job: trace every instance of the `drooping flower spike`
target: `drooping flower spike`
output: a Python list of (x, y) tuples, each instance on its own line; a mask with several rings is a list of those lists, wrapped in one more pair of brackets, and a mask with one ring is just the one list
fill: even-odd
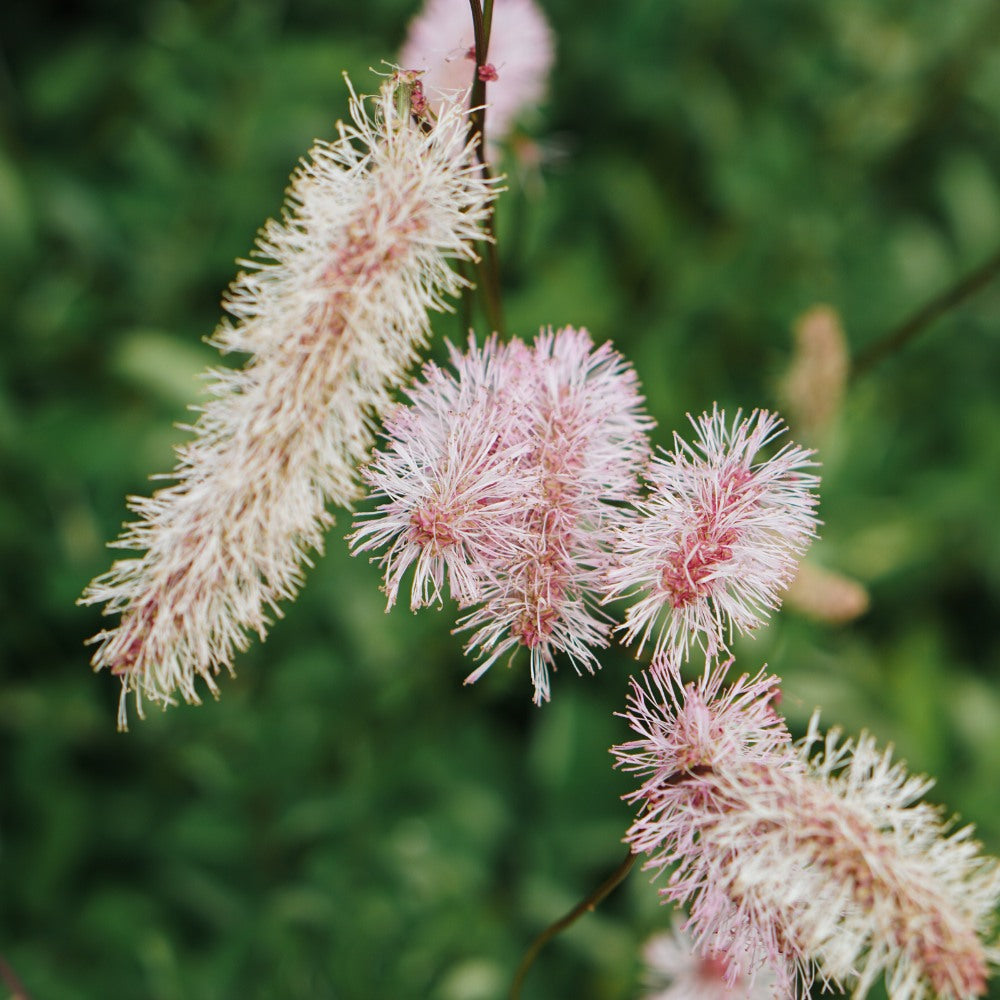
[(487, 89), (488, 114), (486, 134), (489, 146), (507, 137), (519, 117), (535, 109), (543, 97), (554, 58), (554, 38), (544, 15), (534, 0), (495, 0), (487, 61), (482, 67), (476, 67), (473, 22), (467, 0), (427, 0), (423, 10), (412, 22), (399, 56), (399, 65), (405, 70), (421, 71), (423, 88), (435, 112), (457, 99), (466, 99), (476, 74), (490, 83)]
[(683, 686), (665, 666), (644, 683), (634, 682), (626, 717), (640, 738), (612, 749), (620, 767), (637, 775), (643, 783), (627, 797), (641, 809), (626, 838), (635, 852), (648, 854), (644, 869), (671, 875), (660, 891), (664, 900), (689, 907), (687, 927), (699, 948), (726, 961), (734, 978), (771, 970), (780, 996), (805, 997), (814, 976), (863, 997), (883, 975), (892, 1000), (965, 1000), (985, 994), (987, 971), (998, 955), (989, 940), (1000, 895), (1000, 868), (995, 860), (982, 857), (968, 827), (955, 831), (936, 808), (919, 801), (931, 783), (909, 775), (867, 736), (841, 743), (837, 730), (828, 734), (818, 755), (810, 756), (819, 741), (815, 717), (803, 745), (790, 747), (773, 712), (773, 678), (737, 681), (728, 691), (719, 686), (727, 665), (718, 663), (698, 685)]
[(407, 106), (408, 77), (396, 74), (370, 102), (351, 91), (352, 124), (340, 124), (337, 141), (317, 144), (292, 178), (283, 219), (267, 223), (258, 236), (255, 258), (233, 282), (224, 304), (234, 320), (219, 327), (212, 342), (222, 351), (251, 354), (244, 369), (214, 371), (213, 398), (202, 410), (190, 442), (179, 448), (175, 484), (129, 504), (140, 519), (127, 527), (115, 545), (145, 554), (118, 562), (89, 586), (81, 601), (105, 604), (105, 614), (121, 614), (120, 624), (97, 635), (94, 669), (108, 669), (123, 682), (119, 724), (125, 726), (125, 694), (162, 704), (199, 700), (197, 677), (215, 694), (218, 672), (232, 669), (233, 653), (246, 647), (253, 632), (263, 638), (280, 601), (294, 597), (313, 550), (319, 551), (331, 519), (326, 503), (348, 504), (358, 496), (357, 468), (371, 446), (373, 418), (388, 405), (390, 388), (399, 383), (429, 334), (428, 309), (440, 310), (464, 285), (448, 261), (475, 258), (474, 246), (496, 189), (483, 179), (466, 139), (467, 119), (458, 107), (445, 108), (433, 124), (414, 121)]
[(517, 340), (502, 345), (493, 337), (481, 350), (472, 343), (466, 355), (452, 350), (453, 375), (428, 365), (424, 381), (409, 391), (411, 404), (392, 413), (386, 424), (387, 446), (375, 456), (366, 476), (380, 504), (372, 514), (359, 519), (352, 541), (354, 552), (387, 550), (382, 558), (390, 607), (409, 565), (416, 565), (410, 601), (414, 608), (442, 598), (445, 589), (466, 611), (457, 626), (472, 633), (466, 647), (484, 661), (466, 680), (476, 681), (498, 658), (522, 646), (528, 649), (536, 703), (549, 699), (549, 671), (558, 653), (566, 654), (577, 669), (596, 670), (593, 648), (607, 645), (611, 623), (599, 608), (612, 540), (638, 487), (638, 472), (648, 458), (647, 419), (633, 369), (607, 344), (595, 348), (586, 331), (567, 329), (543, 332), (530, 347)]
[(615, 546), (616, 564), (609, 574), (608, 600), (625, 597), (633, 601), (620, 628), (627, 644), (637, 641), (639, 653), (652, 638), (655, 657), (664, 656), (676, 664), (686, 658), (692, 646), (700, 646), (709, 658), (727, 650), (734, 633), (757, 629), (780, 602), (780, 594), (794, 575), (798, 559), (815, 533), (818, 477), (813, 472), (812, 452), (786, 443), (773, 457), (755, 461), (759, 452), (784, 432), (780, 417), (757, 409), (744, 419), (739, 411), (731, 423), (718, 408), (692, 421), (698, 437), (692, 446), (675, 434), (673, 452), (654, 457), (647, 474), (648, 497), (636, 505), (640, 514), (628, 523)]

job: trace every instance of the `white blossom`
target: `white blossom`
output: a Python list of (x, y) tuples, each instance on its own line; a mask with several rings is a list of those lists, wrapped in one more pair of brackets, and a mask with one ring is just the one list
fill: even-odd
[(458, 108), (447, 108), (433, 124), (411, 117), (407, 102), (409, 77), (396, 73), (372, 100), (350, 93), (351, 124), (338, 123), (339, 139), (317, 143), (293, 176), (282, 219), (269, 221), (259, 233), (253, 261), (246, 261), (223, 302), (232, 319), (219, 327), (212, 341), (221, 351), (251, 354), (242, 370), (215, 369), (211, 400), (201, 411), (190, 441), (180, 447), (172, 484), (148, 498), (130, 497), (130, 508), (138, 517), (113, 545), (144, 554), (117, 562), (86, 589), (82, 603), (105, 603), (104, 614), (122, 614), (117, 626), (99, 633), (92, 665), (120, 676), (123, 688), (118, 724), (125, 726), (125, 695), (134, 690), (140, 716), (143, 697), (165, 705), (180, 697), (198, 703), (197, 677), (217, 694), (215, 678), (249, 642), (251, 632), (263, 638), (281, 601), (293, 598), (332, 518), (326, 504), (348, 505), (358, 496), (358, 467), (371, 447), (373, 418), (388, 405), (390, 388), (400, 382), (429, 334), (428, 309), (446, 309), (445, 296), (457, 294), (463, 285), (448, 259), (470, 259), (495, 190), (484, 180), (466, 140), (467, 118)]

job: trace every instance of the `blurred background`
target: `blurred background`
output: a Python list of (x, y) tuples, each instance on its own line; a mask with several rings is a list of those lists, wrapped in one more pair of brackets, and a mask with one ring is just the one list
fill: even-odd
[[(220, 319), (219, 298), (265, 217), (277, 213), (290, 169), (346, 112), (345, 69), (361, 91), (377, 87), (368, 69), (394, 57), (417, 5), (409, 0), (76, 0), (9, 0), (0, 17), (0, 952), (34, 999), (419, 998), (477, 1000), (502, 996), (528, 941), (618, 865), (630, 812), (606, 749), (628, 737), (619, 711), (635, 662), (611, 651), (599, 677), (555, 676), (552, 704), (533, 709), (525, 663), (495, 667), (471, 689), (449, 613), (384, 613), (377, 568), (345, 555), (343, 515), (300, 598), (207, 705), (153, 712), (126, 735), (115, 733), (117, 682), (91, 673), (83, 640), (101, 627), (99, 611), (73, 604), (88, 580), (109, 566), (126, 494), (148, 492), (148, 474), (169, 470), (199, 372), (218, 358), (202, 341)], [(583, 324), (634, 359), (664, 444), (702, 409), (782, 405), (800, 316), (819, 302), (834, 307), (854, 357), (1000, 248), (1000, 7), (995, 0), (627, 0), (541, 0), (559, 41), (549, 97), (504, 163), (511, 179), (498, 218), (509, 329), (529, 337), (542, 325)], [(737, 653), (744, 670), (767, 663), (786, 680), (784, 706), (797, 733), (815, 706), (851, 734), (867, 728), (938, 784), (931, 796), (976, 825), (988, 851), (1000, 853), (1000, 286), (995, 283), (850, 382), (842, 403), (817, 423), (793, 399), (787, 410), (797, 439), (817, 447), (823, 465), (822, 534), (809, 559), (867, 589), (868, 613), (835, 624), (791, 607)], [(524, 997), (622, 1000), (639, 996), (640, 943), (671, 920), (645, 875), (636, 871), (615, 895), (546, 950), (529, 977)], [(459, 319), (440, 316), (436, 330), (461, 338)]]

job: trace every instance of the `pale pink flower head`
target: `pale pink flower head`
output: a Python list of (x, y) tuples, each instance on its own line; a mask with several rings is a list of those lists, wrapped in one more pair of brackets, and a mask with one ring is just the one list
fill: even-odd
[[(807, 771), (788, 787), (750, 788), (749, 799), (758, 836), (749, 868), (760, 881), (760, 888), (750, 885), (762, 901), (782, 910), (789, 927), (824, 975), (849, 983), (861, 997), (882, 977), (892, 1000), (955, 1000), (986, 995), (988, 976), (1000, 957), (995, 940), (997, 907), (1000, 902), (1000, 861), (982, 855), (971, 826), (957, 828), (955, 818), (922, 799), (934, 781), (908, 773), (903, 763), (893, 761), (891, 748), (881, 750), (872, 736), (864, 733), (855, 741), (842, 739), (838, 728), (818, 736), (818, 714), (813, 715), (807, 736), (798, 747), (798, 758)], [(796, 892), (780, 884), (796, 873)]]
[(769, 970), (764, 970), (753, 979), (738, 972), (735, 976), (731, 965), (723, 956), (701, 952), (682, 929), (674, 927), (671, 931), (658, 934), (646, 942), (643, 951), (646, 967), (645, 977), (647, 989), (643, 994), (643, 1000), (774, 1000), (783, 996), (776, 991), (776, 979)]
[(678, 873), (661, 892), (665, 901), (691, 904), (690, 926), (698, 948), (724, 963), (731, 982), (769, 970), (787, 993), (795, 979), (795, 967), (782, 952), (780, 937), (769, 925), (756, 923), (724, 892), (719, 892), (711, 874), (699, 868), (692, 879), (684, 866), (701, 864), (708, 869), (719, 859), (705, 854), (701, 847), (703, 820), (731, 808), (725, 780), (740, 782), (744, 774), (801, 767), (790, 752), (791, 736), (774, 706), (780, 694), (779, 679), (762, 671), (752, 678), (745, 674), (725, 685), (731, 662), (716, 662), (694, 683), (683, 684), (677, 671), (661, 660), (639, 680), (633, 679), (624, 717), (639, 738), (610, 749), (618, 768), (637, 775), (641, 784), (624, 798), (640, 809), (625, 838), (634, 852), (650, 855), (643, 868), (659, 874), (676, 866)]
[(709, 658), (728, 648), (734, 631), (745, 632), (759, 627), (780, 601), (780, 594), (794, 575), (798, 559), (815, 533), (818, 478), (812, 472), (812, 452), (787, 443), (768, 459), (757, 460), (757, 453), (784, 432), (779, 416), (756, 409), (744, 420), (739, 410), (731, 424), (717, 407), (692, 422), (698, 435), (693, 446), (675, 435), (674, 451), (654, 458), (647, 473), (648, 498), (637, 505), (639, 513), (623, 531), (616, 546), (617, 563), (609, 575), (609, 599), (623, 596), (635, 598), (621, 627), (626, 644), (638, 640), (640, 650), (655, 634), (654, 651), (680, 663), (693, 645), (702, 647)]
[[(748, 741), (718, 729), (713, 748), (710, 727), (699, 727), (700, 742), (679, 736), (689, 700), (694, 714), (723, 717), (730, 694), (692, 686), (661, 702), (634, 696), (627, 717), (640, 739), (612, 750), (622, 766), (645, 780), (627, 799), (640, 804), (640, 812), (625, 838), (635, 852), (648, 854), (644, 869), (669, 875), (660, 892), (664, 901), (689, 908), (686, 926), (699, 948), (726, 961), (731, 977), (771, 969), (780, 995), (805, 996), (814, 977), (846, 989), (860, 999), (883, 977), (892, 1000), (965, 1000), (985, 994), (990, 965), (997, 961), (996, 947), (990, 943), (1000, 891), (1000, 865), (981, 855), (968, 827), (955, 831), (939, 810), (920, 801), (930, 782), (910, 775), (869, 737), (842, 743), (836, 730), (827, 736), (820, 754), (809, 759), (818, 738), (815, 719), (801, 748), (777, 740), (763, 753), (747, 753)], [(754, 710), (747, 702), (743, 722), (733, 716), (736, 729), (751, 733)], [(757, 712), (771, 711), (772, 694), (761, 690)], [(680, 742), (698, 748), (686, 758), (677, 751)]]
[(532, 488), (524, 494), (519, 518), (512, 522), (512, 556), (503, 555), (484, 584), (480, 606), (459, 620), (459, 628), (473, 632), (466, 647), (483, 658), (483, 664), (466, 679), (474, 682), (501, 656), (522, 646), (528, 649), (536, 704), (549, 699), (549, 668), (555, 666), (555, 654), (566, 654), (576, 669), (593, 673), (599, 666), (592, 649), (608, 645), (611, 623), (599, 607), (609, 563), (609, 547), (638, 488), (638, 473), (648, 459), (647, 431), (652, 423), (644, 413), (635, 370), (607, 343), (595, 348), (588, 332), (567, 327), (556, 333), (542, 331), (525, 360), (531, 377), (520, 418), (530, 446), (521, 465), (532, 481)]
[(415, 122), (401, 104), (406, 81), (394, 74), (371, 100), (351, 94), (351, 118), (333, 142), (318, 142), (293, 176), (284, 213), (260, 229), (253, 261), (245, 261), (224, 302), (231, 319), (220, 326), (212, 340), (223, 352), (249, 355), (243, 369), (218, 369), (189, 441), (179, 448), (173, 483), (149, 497), (129, 498), (136, 519), (114, 545), (142, 554), (118, 561), (86, 589), (82, 602), (105, 604), (105, 614), (121, 614), (120, 622), (95, 636), (94, 669), (107, 669), (122, 680), (120, 726), (125, 726), (125, 695), (166, 705), (178, 698), (198, 703), (200, 682), (215, 695), (220, 671), (232, 672), (235, 653), (247, 647), (253, 634), (264, 638), (281, 602), (294, 597), (332, 519), (328, 504), (349, 505), (360, 494), (358, 471), (372, 444), (374, 423), (430, 334), (428, 310), (439, 310), (467, 284), (451, 265), (452, 259), (472, 260), (496, 189), (484, 179), (467, 139), (467, 116), (453, 107), (430, 124)]
[(466, 681), (476, 681), (499, 657), (523, 647), (528, 649), (536, 703), (549, 697), (548, 669), (561, 652), (577, 667), (593, 671), (598, 666), (591, 648), (608, 644), (610, 622), (599, 606), (613, 538), (638, 488), (638, 473), (648, 458), (647, 419), (634, 371), (609, 344), (596, 347), (585, 330), (543, 331), (531, 347), (517, 340), (501, 345), (494, 336), (481, 351), (472, 343), (466, 355), (452, 350), (453, 375), (428, 365), (423, 383), (409, 390), (411, 404), (394, 412), (386, 426), (387, 446), (375, 455), (366, 476), (380, 505), (359, 520), (352, 541), (355, 551), (381, 551), (390, 606), (409, 565), (416, 566), (410, 603), (414, 608), (449, 594), (466, 610), (457, 627), (471, 633), (466, 649), (484, 660)]
[(527, 373), (522, 343), (502, 347), (494, 334), (480, 350), (472, 338), (466, 354), (450, 348), (454, 372), (448, 372), (429, 362), (424, 368), (423, 379), (408, 388), (409, 404), (396, 406), (384, 424), (385, 447), (375, 454), (363, 474), (374, 496), (382, 500), (374, 510), (359, 514), (351, 538), (353, 553), (386, 550), (379, 563), (384, 567), (387, 610), (395, 604), (403, 576), (414, 565), (410, 604), (412, 610), (453, 597), (463, 608), (479, 600), (492, 565), (511, 555), (511, 527), (520, 516), (523, 499), (534, 487), (524, 459), (531, 446), (522, 423)]
[(422, 80), (424, 91), (436, 112), (449, 100), (466, 99), (477, 72), (488, 81), (486, 131), (488, 142), (502, 141), (511, 131), (517, 119), (540, 104), (554, 59), (554, 43), (552, 31), (535, 0), (495, 0), (487, 61), (482, 68), (476, 67), (473, 24), (468, 0), (427, 0), (422, 11), (412, 22), (398, 58), (402, 69), (425, 72)]

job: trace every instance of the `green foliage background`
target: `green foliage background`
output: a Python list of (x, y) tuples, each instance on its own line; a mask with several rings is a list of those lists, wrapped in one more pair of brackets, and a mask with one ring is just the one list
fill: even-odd
[[(606, 749), (627, 735), (618, 718), (633, 661), (613, 652), (597, 678), (558, 674), (552, 704), (534, 710), (524, 663), (497, 668), (471, 689), (447, 613), (384, 615), (376, 568), (345, 556), (343, 516), (303, 593), (265, 643), (244, 656), (218, 702), (155, 713), (125, 736), (114, 732), (116, 682), (90, 673), (82, 640), (101, 626), (97, 611), (73, 606), (88, 579), (108, 567), (127, 493), (146, 492), (148, 474), (172, 467), (173, 426), (200, 391), (194, 375), (217, 358), (201, 341), (219, 319), (218, 297), (279, 197), (296, 159), (346, 111), (344, 68), (362, 90), (376, 87), (368, 68), (394, 56), (414, 7), (412, 0), (81, 0), (71, 5), (11, 0), (0, 14), (0, 302), (0, 951), (36, 999), (409, 998), (476, 1000), (501, 996), (527, 942), (617, 865), (629, 812)], [(583, 324), (634, 358), (665, 444), (688, 410), (775, 404), (795, 316), (819, 300), (837, 306), (857, 352), (1000, 245), (1000, 9), (995, 0), (543, 0), (560, 42), (550, 99), (531, 125), (550, 153), (540, 177), (512, 171), (499, 222), (510, 328), (528, 337), (541, 325)], [(819, 626), (788, 612), (738, 653), (746, 670), (766, 661), (786, 679), (785, 708), (799, 731), (815, 704), (851, 733), (869, 726), (916, 769), (938, 775), (937, 798), (976, 824), (988, 850), (1000, 853), (1000, 530), (1000, 285), (993, 286), (853, 385), (837, 428), (821, 445), (824, 531), (814, 558), (865, 582), (872, 611), (851, 626)], [(607, 903), (551, 946), (531, 975), (525, 997), (621, 1000), (637, 996), (640, 942), (671, 918), (638, 872)], [(459, 321), (445, 315), (436, 327), (460, 338)]]

